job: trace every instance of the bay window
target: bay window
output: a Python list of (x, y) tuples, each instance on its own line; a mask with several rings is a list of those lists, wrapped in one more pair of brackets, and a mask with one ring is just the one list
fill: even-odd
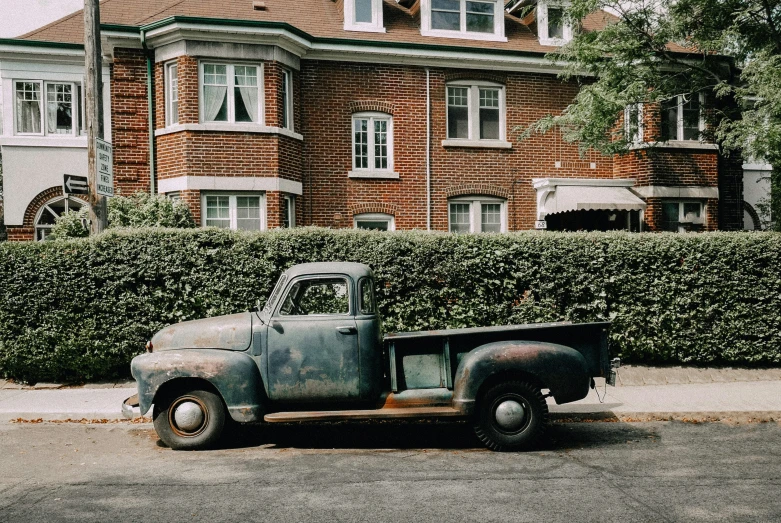
[(702, 96), (697, 94), (679, 95), (662, 103), (661, 112), (661, 141), (680, 141), (699, 140), (705, 128), (705, 124), (702, 115)]
[(496, 0), (422, 0), (421, 6), (422, 16), (422, 35), (427, 36), (452, 37), (484, 40), (505, 41), (504, 32), (504, 17), (503, 2)]
[(504, 87), (486, 82), (473, 82), (471, 83), (452, 83), (447, 85), (447, 141), (444, 145), (456, 145), (452, 141), (460, 140), (483, 141), (505, 141), (505, 94)]
[(166, 107), (166, 125), (174, 125), (179, 122), (178, 113), (178, 64), (174, 62), (166, 65), (165, 73)]
[(691, 230), (691, 226), (701, 226), (705, 224), (705, 210), (702, 202), (692, 201), (662, 201), (662, 230), (672, 232), (684, 232)]
[(83, 105), (81, 100), (82, 90), (80, 84), (65, 82), (24, 81), (16, 81), (14, 86), (15, 96), (15, 133), (21, 135), (78, 135), (83, 126)]
[(626, 141), (632, 143), (639, 143), (643, 141), (643, 108), (642, 104), (633, 104), (626, 107), (624, 113), (624, 128)]
[(265, 200), (263, 195), (257, 194), (206, 194), (202, 197), (203, 221), (203, 226), (237, 230), (256, 231), (265, 229)]
[(537, 23), (539, 40), (542, 45), (553, 46), (560, 46), (570, 41), (573, 36), (573, 29), (572, 24), (567, 21), (565, 14), (565, 4), (558, 2), (549, 2), (543, 1), (538, 3), (537, 10)]
[(484, 196), (457, 197), (449, 201), (449, 231), (455, 233), (486, 232), (503, 232), (507, 230), (506, 204), (505, 200)]
[(282, 108), (280, 123), (280, 127), (293, 131), (293, 106), (292, 72), (288, 70), (282, 70), (281, 86)]
[(261, 122), (260, 71), (259, 66), (203, 63), (202, 68), (201, 82), (202, 86), (201, 107), (201, 118), (203, 122), (218, 122), (257, 123)]

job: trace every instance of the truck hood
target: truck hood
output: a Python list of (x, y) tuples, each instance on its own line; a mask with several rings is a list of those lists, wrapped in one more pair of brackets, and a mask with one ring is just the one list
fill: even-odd
[(247, 350), (250, 346), (252, 333), (252, 313), (246, 312), (237, 314), (215, 317), (183, 322), (166, 327), (156, 333), (152, 339), (153, 352), (161, 351), (185, 349), (219, 349), (239, 351)]

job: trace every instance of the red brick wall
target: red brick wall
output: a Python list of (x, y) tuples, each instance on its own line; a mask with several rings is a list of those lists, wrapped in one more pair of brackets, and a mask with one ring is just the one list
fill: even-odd
[(148, 103), (146, 82), (147, 78), (147, 70), (146, 59), (142, 50), (116, 48), (114, 52), (114, 60), (111, 66), (111, 104), (112, 140), (114, 152), (114, 165), (115, 189), (118, 194), (127, 194), (149, 190), (149, 164)]

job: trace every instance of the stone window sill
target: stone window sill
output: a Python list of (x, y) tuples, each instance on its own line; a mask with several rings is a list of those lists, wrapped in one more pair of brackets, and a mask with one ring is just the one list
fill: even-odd
[(211, 123), (183, 124), (175, 124), (155, 131), (155, 136), (163, 136), (169, 134), (185, 131), (208, 131), (231, 132), (284, 135), (294, 139), (303, 141), (303, 136), (290, 130), (285, 128), (265, 126), (257, 124), (247, 123), (209, 122)]
[(447, 147), (482, 148), (508, 149), (512, 148), (512, 143), (502, 140), (478, 140), (456, 139), (447, 139), (442, 141), (442, 146)]
[(361, 179), (399, 179), (399, 173), (390, 171), (366, 170), (353, 170), (348, 172), (348, 178)]

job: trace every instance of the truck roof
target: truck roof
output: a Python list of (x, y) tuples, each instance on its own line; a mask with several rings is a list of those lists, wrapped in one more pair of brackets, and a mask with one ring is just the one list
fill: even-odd
[(326, 274), (330, 273), (345, 274), (356, 279), (367, 276), (373, 278), (373, 273), (370, 267), (364, 264), (351, 262), (313, 262), (294, 265), (286, 271), (288, 278), (291, 278), (302, 275), (317, 274)]

